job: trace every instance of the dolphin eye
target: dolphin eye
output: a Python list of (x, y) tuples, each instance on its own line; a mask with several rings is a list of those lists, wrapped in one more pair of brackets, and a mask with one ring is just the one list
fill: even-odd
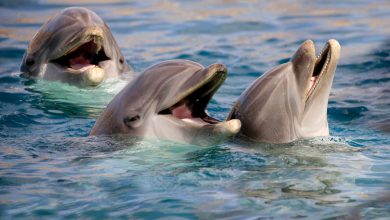
[(140, 116), (138, 115), (134, 116), (129, 116), (125, 117), (123, 121), (127, 127), (137, 127), (137, 123), (140, 119)]
[(35, 63), (34, 59), (30, 58), (27, 58), (26, 63), (26, 65), (30, 66), (35, 64)]

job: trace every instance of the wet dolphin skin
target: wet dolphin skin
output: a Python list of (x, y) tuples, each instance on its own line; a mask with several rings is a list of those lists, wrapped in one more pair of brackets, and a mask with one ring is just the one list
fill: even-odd
[(335, 71), (340, 54), (340, 44), (334, 39), (328, 41), (319, 56), (316, 56), (314, 43), (308, 39), (301, 45), (292, 58), (290, 62), (278, 66), (257, 79), (242, 94), (228, 116), (228, 119), (240, 119), (242, 123), (241, 134), (255, 141), (273, 143), (286, 143), (301, 138), (305, 138), (329, 135), (327, 116), (327, 108), (330, 91)]
[(241, 124), (239, 120), (235, 119), (227, 121), (220, 121), (209, 116), (206, 112), (206, 107), (217, 90), (225, 80), (228, 72), (223, 64), (214, 64), (206, 68), (199, 64), (191, 61), (183, 60), (170, 60), (155, 65), (147, 69), (135, 79), (117, 95), (113, 99), (106, 109), (98, 119), (91, 131), (90, 135), (109, 134), (125, 134), (130, 136), (134, 136), (170, 140), (177, 142), (199, 145), (212, 145), (238, 133)]
[(51, 18), (40, 28), (38, 32), (31, 41), (24, 55), (20, 70), (28, 77), (42, 78), (48, 80), (58, 80), (72, 84), (89, 85), (99, 85), (105, 78), (117, 76), (124, 72), (128, 72), (132, 69), (127, 63), (122, 54), (109, 28), (103, 20), (94, 12), (86, 8), (74, 7), (65, 9)]

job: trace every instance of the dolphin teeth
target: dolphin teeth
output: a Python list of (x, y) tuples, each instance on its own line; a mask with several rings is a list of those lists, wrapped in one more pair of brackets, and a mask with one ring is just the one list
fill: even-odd
[[(319, 84), (320, 84), (323, 77), (323, 76), (327, 70), (331, 59), (331, 47), (328, 42), (322, 50), (318, 56), (315, 64), (314, 71), (312, 77), (316, 77), (312, 85), (310, 86), (306, 96), (308, 100), (315, 90)], [(320, 72), (317, 74), (316, 75), (317, 69), (319, 67), (321, 68)], [(325, 52), (326, 54), (325, 61), (323, 57), (323, 56)], [(322, 64), (320, 63), (323, 62)]]
[[(87, 66), (94, 65), (98, 66), (99, 62), (110, 59), (105, 53), (103, 49), (102, 40), (97, 36), (90, 36), (87, 38), (92, 40), (82, 43), (78, 42), (77, 46), (73, 43), (73, 48), (59, 58), (49, 61), (55, 63), (65, 68), (69, 68), (75, 70), (77, 70)], [(84, 42), (84, 40), (80, 42)]]
[(317, 58), (317, 59), (321, 57), (326, 50), (330, 48), (330, 47), (329, 43), (325, 43), (327, 44), (323, 47), (325, 48), (322, 48), (322, 49), (316, 58)]

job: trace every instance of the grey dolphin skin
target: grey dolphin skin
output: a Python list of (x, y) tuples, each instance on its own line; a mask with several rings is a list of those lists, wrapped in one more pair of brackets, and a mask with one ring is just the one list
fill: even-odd
[(94, 86), (100, 84), (105, 78), (117, 76), (122, 73), (130, 71), (131, 67), (127, 63), (122, 54), (109, 28), (103, 20), (94, 12), (86, 8), (74, 7), (64, 9), (45, 23), (31, 41), (24, 55), (20, 70), (25, 75), (29, 77), (42, 78), (48, 80), (59, 80), (73, 84), (90, 85)]
[(285, 143), (293, 141), (300, 138), (306, 138), (320, 136), (328, 136), (329, 132), (327, 118), (327, 110), (328, 100), (335, 71), (340, 54), (340, 44), (335, 40), (331, 39), (326, 44), (320, 55), (316, 58), (314, 43), (309, 40), (305, 41), (299, 48), (289, 62), (276, 67), (253, 82), (241, 95), (229, 114), (228, 119), (239, 119), (242, 124), (240, 133), (248, 138), (259, 142), (276, 143)]
[(209, 116), (206, 112), (206, 108), (212, 97), (227, 77), (227, 70), (225, 66), (221, 64), (214, 64), (206, 68), (199, 64), (191, 61), (183, 60), (170, 60), (152, 66), (147, 69), (131, 82), (118, 94), (114, 98), (109, 104), (105, 110), (97, 120), (89, 135), (114, 134), (125, 134), (132, 136), (170, 140), (181, 143), (200, 145), (204, 146), (216, 144), (238, 133), (241, 125), (240, 121), (236, 119), (221, 122)]

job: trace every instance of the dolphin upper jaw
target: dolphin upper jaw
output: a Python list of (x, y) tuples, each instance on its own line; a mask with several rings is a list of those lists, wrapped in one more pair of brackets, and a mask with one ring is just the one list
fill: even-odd
[[(226, 121), (220, 121), (209, 116), (206, 110), (207, 105), (210, 101), (212, 97), (225, 80), (227, 75), (227, 71), (225, 66), (220, 64), (213, 64), (204, 71), (204, 79), (191, 86), (187, 90), (180, 94), (174, 99), (170, 100), (166, 105), (158, 111), (158, 118), (166, 120), (164, 127), (168, 124), (175, 124), (175, 126), (182, 127), (192, 131), (187, 133), (191, 135), (182, 142), (188, 142), (199, 145), (206, 145), (211, 143), (215, 144), (226, 138), (234, 135), (238, 133), (241, 127), (241, 123), (238, 119), (234, 119)], [(187, 111), (188, 114), (181, 114), (176, 111), (177, 107), (185, 109), (180, 111)], [(156, 136), (162, 137), (165, 129), (154, 129), (154, 131), (159, 130), (158, 135)], [(208, 140), (204, 143), (200, 142), (201, 138), (197, 136), (208, 136)], [(191, 105), (191, 107), (183, 107), (183, 105)], [(182, 104), (184, 99), (187, 103)], [(183, 134), (184, 132), (177, 132)], [(177, 140), (181, 138), (176, 138)]]
[(97, 46), (97, 51), (100, 50), (103, 44), (104, 38), (104, 34), (102, 28), (101, 28), (97, 26), (94, 26), (90, 27), (84, 27), (78, 32), (77, 37), (74, 37), (68, 41), (65, 46), (56, 51), (51, 55), (53, 61), (54, 60), (66, 55), (72, 52), (79, 47), (84, 44), (90, 41), (93, 41)]
[[(67, 63), (61, 63), (61, 58), (65, 59), (71, 59), (66, 57), (79, 50), (82, 46), (84, 51), (86, 49), (89, 54), (83, 54), (80, 52), (79, 56), (88, 55), (96, 55), (100, 52), (105, 56), (104, 60), (99, 60), (94, 64), (99, 67), (99, 62), (110, 59), (106, 54), (106, 52), (103, 46), (105, 41), (103, 32), (100, 28), (96, 27), (91, 27), (83, 30), (81, 35), (77, 38), (73, 39), (62, 48), (58, 51), (54, 51), (50, 58), (49, 62), (56, 64), (65, 69), (75, 74), (83, 72), (80, 68), (72, 68), (71, 64)], [(66, 60), (64, 61), (70, 61)]]
[(307, 95), (310, 89), (310, 80), (313, 74), (314, 69), (316, 60), (315, 47), (314, 42), (310, 40), (306, 40), (299, 48), (295, 53), (291, 59), (290, 64), (286, 64), (292, 66), (292, 74), (296, 77), (295, 81), (299, 91), (301, 98), (303, 106), (307, 99)]
[[(188, 98), (192, 98), (192, 99), (196, 98), (198, 100), (191, 100), (198, 102), (201, 97), (202, 101), (202, 113), (204, 113), (207, 105), (215, 93), (225, 80), (227, 75), (226, 67), (220, 64), (214, 64), (204, 71), (203, 79), (189, 86), (189, 88), (184, 91), (180, 93), (175, 97), (169, 100), (158, 109), (157, 113), (163, 112), (165, 110), (177, 104), (184, 99)], [(197, 97), (190, 97), (192, 95), (199, 96)]]

